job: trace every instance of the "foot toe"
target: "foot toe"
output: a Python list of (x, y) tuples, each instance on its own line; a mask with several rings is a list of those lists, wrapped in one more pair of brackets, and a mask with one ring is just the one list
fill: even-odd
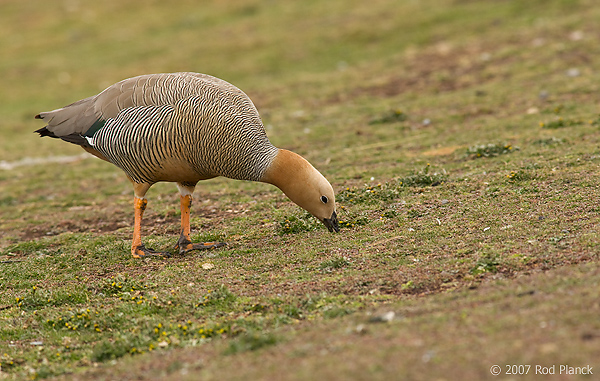
[(227, 243), (223, 242), (206, 242), (202, 243), (190, 243), (182, 247), (180, 244), (179, 249), (179, 253), (182, 254), (186, 253), (193, 250), (204, 250), (221, 247), (227, 245)]
[(136, 248), (132, 250), (132, 256), (135, 258), (140, 258), (148, 256), (150, 256), (171, 257), (171, 253), (167, 252), (164, 252), (156, 251), (150, 248), (147, 248), (143, 245), (141, 245), (136, 247)]

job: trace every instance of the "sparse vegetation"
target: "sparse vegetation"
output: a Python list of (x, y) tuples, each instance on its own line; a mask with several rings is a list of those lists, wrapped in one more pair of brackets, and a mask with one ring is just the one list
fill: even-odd
[(428, 162), (425, 167), (421, 170), (412, 174), (397, 180), (398, 184), (403, 187), (416, 187), (435, 186), (440, 185), (449, 178), (443, 169), (442, 172), (438, 172), (430, 173), (431, 166)]
[(535, 176), (528, 171), (522, 170), (518, 170), (516, 171), (512, 171), (508, 174), (506, 175), (507, 181), (513, 183), (530, 180), (535, 178)]
[(407, 120), (407, 116), (402, 110), (398, 109), (396, 109), (378, 118), (376, 118), (370, 121), (369, 124), (373, 125), (374, 124), (384, 124), (398, 122), (402, 122)]
[(253, 351), (269, 346), (275, 345), (278, 340), (274, 335), (270, 334), (256, 333), (251, 334), (247, 334), (240, 337), (239, 339), (231, 341), (228, 348), (224, 353), (230, 355), (242, 352), (249, 351)]
[(320, 222), (314, 219), (314, 217), (308, 213), (305, 213), (301, 215), (291, 215), (284, 218), (284, 220), (279, 223), (279, 228), (280, 234), (292, 234), (296, 233), (312, 231), (317, 230), (320, 226)]
[(561, 117), (557, 117), (559, 118), (545, 122), (540, 122), (540, 127), (547, 129), (554, 129), (566, 127), (579, 125), (585, 123), (581, 120), (575, 119), (568, 119), (566, 120)]
[(495, 273), (498, 271), (499, 261), (497, 256), (488, 254), (488, 255), (483, 256), (477, 261), (475, 265), (469, 272), (473, 275), (478, 275), (486, 273)]
[(419, 171), (415, 171), (407, 176), (384, 183), (378, 183), (374, 185), (366, 184), (361, 188), (355, 187), (347, 187), (339, 192), (337, 197), (341, 203), (348, 204), (372, 204), (389, 203), (401, 196), (404, 187), (424, 187), (440, 185), (448, 179), (448, 174), (441, 172), (430, 173), (430, 165), (428, 162), (425, 167)]
[(506, 144), (488, 143), (489, 144), (484, 144), (472, 146), (467, 149), (467, 155), (473, 158), (492, 157), (506, 154), (511, 153), (520, 148), (514, 147), (510, 144)]
[(547, 146), (552, 146), (562, 144), (563, 144), (567, 141), (565, 139), (553, 137), (549, 137), (551, 138), (539, 139), (535, 140), (533, 143), (538, 145)]
[(329, 271), (342, 268), (350, 264), (350, 263), (347, 259), (342, 257), (343, 258), (338, 258), (323, 262), (320, 266), (320, 269)]
[(383, 184), (379, 183), (375, 185), (365, 185), (361, 188), (353, 187), (348, 187), (338, 193), (337, 197), (340, 203), (349, 204), (374, 204), (382, 202), (390, 202), (399, 196), (400, 192), (399, 186), (394, 182), (392, 182)]

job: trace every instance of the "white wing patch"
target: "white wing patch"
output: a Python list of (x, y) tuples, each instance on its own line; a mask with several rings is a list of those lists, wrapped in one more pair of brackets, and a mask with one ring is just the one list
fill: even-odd
[(95, 147), (95, 139), (93, 137), (89, 137), (85, 136), (83, 137), (87, 140), (88, 144), (92, 147)]

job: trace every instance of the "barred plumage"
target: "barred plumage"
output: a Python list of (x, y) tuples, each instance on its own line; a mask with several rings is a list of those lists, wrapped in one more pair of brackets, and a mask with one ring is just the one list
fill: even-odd
[[(252, 101), (238, 88), (218, 78), (196, 73), (170, 73), (145, 75), (124, 80), (115, 84), (98, 94), (53, 111), (40, 113), (36, 118), (44, 119), (49, 125), (36, 131), (42, 136), (58, 138), (81, 146), (89, 152), (120, 167), (132, 181), (136, 198), (136, 227), (132, 255), (137, 256), (151, 253), (137, 238), (142, 211), (145, 206), (145, 194), (151, 185), (160, 181), (177, 182), (182, 196), (182, 234), (178, 245), (182, 251), (199, 248), (189, 242), (189, 221), (184, 221), (184, 208), (189, 212), (189, 200), (184, 203), (184, 197), (190, 197), (198, 181), (219, 176), (242, 180), (261, 181), (275, 184), (294, 201), (322, 220), (331, 229), (337, 230), (333, 190), (323, 176), (301, 157), (272, 145), (266, 135), (262, 122)], [(320, 197), (333, 202), (323, 208), (316, 200)], [(311, 201), (305, 198), (312, 192)]]
[[(71, 111), (70, 106), (46, 113), (40, 113), (40, 117), (48, 121), (47, 129), (56, 136), (97, 151), (106, 159), (119, 167), (136, 182), (152, 184), (159, 181), (177, 181), (169, 169), (180, 164), (190, 168), (189, 181), (221, 176), (237, 179), (258, 181), (278, 151), (268, 140), (261, 121), (253, 104), (243, 92), (229, 84), (210, 76), (193, 73), (175, 73), (143, 76), (122, 81), (108, 88), (98, 95), (73, 104), (79, 109), (87, 108), (83, 111), (85, 121), (77, 118), (80, 114), (70, 119), (63, 117)], [(104, 125), (96, 131), (89, 129), (99, 121)]]

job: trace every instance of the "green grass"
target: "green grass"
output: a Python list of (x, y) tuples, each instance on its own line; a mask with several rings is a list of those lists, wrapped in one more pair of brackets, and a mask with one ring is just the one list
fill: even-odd
[[(235, 0), (224, 2), (100, 2), (92, 4), (7, 1), (0, 12), (0, 73), (4, 79), (0, 96), (0, 379), (120, 379), (124, 377), (190, 379), (488, 379), (492, 364), (599, 366), (598, 248), (600, 136), (597, 98), (600, 71), (594, 57), (599, 10), (592, 1), (449, 1), (318, 1), (267, 3)], [(131, 184), (118, 169), (97, 159), (81, 157), (79, 147), (35, 135), (31, 132), (43, 126), (32, 116), (94, 94), (114, 82), (141, 73), (197, 70), (235, 83), (255, 101), (274, 145), (301, 153), (330, 180), (336, 192), (341, 233), (333, 234), (271, 186), (217, 178), (198, 185), (192, 210), (193, 241), (228, 241), (224, 248), (178, 256), (173, 247), (179, 235), (179, 198), (173, 184), (156, 184), (150, 191), (142, 232), (147, 247), (174, 252), (173, 258), (133, 260), (130, 253), (133, 212)], [(63, 163), (55, 156), (74, 156)]]

